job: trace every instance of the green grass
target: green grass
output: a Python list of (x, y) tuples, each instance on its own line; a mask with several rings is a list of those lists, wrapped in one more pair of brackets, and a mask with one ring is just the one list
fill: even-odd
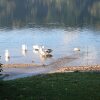
[(75, 73), (71, 73), (53, 74), (43, 75), (35, 76), (27, 78), (19, 79), (11, 81), (0, 81), (0, 100), (100, 100), (100, 73), (87, 73), (73, 72)]

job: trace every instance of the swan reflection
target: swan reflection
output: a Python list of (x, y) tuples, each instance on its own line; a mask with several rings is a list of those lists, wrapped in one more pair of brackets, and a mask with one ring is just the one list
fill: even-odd
[(8, 62), (10, 59), (10, 57), (5, 57), (5, 61)]
[(25, 56), (26, 56), (27, 52), (27, 50), (22, 50), (22, 55)]
[(53, 57), (54, 56), (50, 54), (50, 55), (45, 56), (41, 55), (39, 55), (40, 59), (42, 64), (44, 65), (47, 60)]

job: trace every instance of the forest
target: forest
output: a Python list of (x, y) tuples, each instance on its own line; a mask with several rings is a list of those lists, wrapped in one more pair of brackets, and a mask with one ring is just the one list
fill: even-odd
[(0, 27), (5, 27), (3, 26), (10, 27), (21, 27), (25, 26), (29, 24), (43, 25), (44, 24), (53, 24), (64, 25), (73, 26), (78, 25), (76, 26), (92, 25), (99, 26), (100, 22), (100, 0), (0, 0)]

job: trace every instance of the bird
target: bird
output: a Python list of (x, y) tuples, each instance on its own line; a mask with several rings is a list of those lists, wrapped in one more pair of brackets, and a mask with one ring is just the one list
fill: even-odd
[(40, 47), (39, 52), (42, 56), (48, 57), (47, 56), (51, 55), (52, 50), (51, 49), (47, 49), (41, 48)]
[(39, 45), (34, 45), (33, 47), (34, 51), (38, 51), (36, 52), (43, 56), (48, 57), (46, 56), (52, 55), (50, 53), (54, 50), (43, 47), (45, 46)]
[(8, 50), (5, 50), (5, 56), (6, 58), (10, 58), (10, 54)]
[(50, 53), (54, 50), (50, 49), (45, 49), (44, 51), (48, 53)]
[(10, 58), (10, 54), (8, 50), (5, 50), (5, 61), (7, 61), (8, 62)]
[(45, 47), (43, 46), (39, 45), (41, 46), (37, 45), (34, 45), (33, 48), (35, 51), (40, 51), (38, 50)]
[(80, 48), (74, 48), (74, 51), (80, 51)]
[(26, 51), (27, 49), (27, 47), (24, 43), (22, 46), (22, 50)]

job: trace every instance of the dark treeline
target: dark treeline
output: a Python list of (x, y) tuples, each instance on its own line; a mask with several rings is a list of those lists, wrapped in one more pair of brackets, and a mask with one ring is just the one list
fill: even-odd
[(12, 27), (20, 27), (25, 26), (29, 24), (38, 24), (36, 25), (45, 24), (49, 24), (54, 23), (61, 25), (75, 26), (76, 25), (80, 26), (87, 25), (97, 25), (97, 27), (100, 23), (100, 0), (0, 0), (0, 27), (5, 27), (3, 26)]

